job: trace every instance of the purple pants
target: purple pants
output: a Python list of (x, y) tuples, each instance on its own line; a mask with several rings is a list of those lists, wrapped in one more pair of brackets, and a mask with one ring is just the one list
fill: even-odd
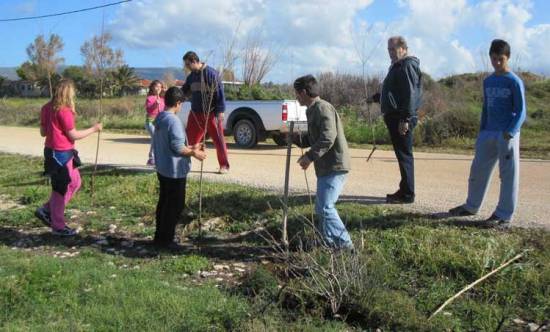
[(79, 170), (73, 167), (73, 159), (71, 158), (66, 165), (71, 180), (67, 188), (67, 192), (63, 195), (52, 190), (50, 198), (48, 202), (43, 207), (50, 212), (51, 222), (52, 228), (56, 230), (62, 230), (66, 225), (64, 216), (65, 208), (74, 195), (79, 189), (81, 185), (81, 179)]

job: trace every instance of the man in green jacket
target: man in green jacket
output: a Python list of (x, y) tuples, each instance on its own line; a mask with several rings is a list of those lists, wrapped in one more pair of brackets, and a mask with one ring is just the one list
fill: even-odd
[(317, 186), (315, 211), (319, 219), (319, 231), (326, 245), (335, 249), (353, 249), (353, 244), (347, 231), (335, 208), (335, 204), (343, 188), (347, 174), (350, 169), (350, 159), (348, 147), (340, 117), (333, 106), (319, 97), (319, 89), (317, 80), (311, 74), (296, 79), (294, 86), (296, 97), (300, 104), (307, 107), (308, 136), (311, 148), (297, 161), (305, 171), (313, 161), (317, 178)]

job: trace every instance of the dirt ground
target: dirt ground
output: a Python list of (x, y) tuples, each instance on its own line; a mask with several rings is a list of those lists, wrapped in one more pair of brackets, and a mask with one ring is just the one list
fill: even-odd
[[(472, 156), (428, 153), (415, 153), (416, 203), (404, 207), (415, 212), (432, 215), (439, 213), (464, 202), (466, 195), (468, 177)], [(245, 150), (229, 145), (229, 157), (232, 170), (227, 174), (219, 176), (215, 150), (209, 146), (207, 159), (204, 164), (205, 176), (207, 180), (242, 184), (279, 191), (283, 191), (286, 149), (272, 145), (260, 144), (255, 149)], [(384, 204), (385, 195), (398, 189), (399, 171), (393, 152), (377, 150), (369, 162), (365, 162), (370, 150), (351, 149), (352, 161), (352, 170), (349, 174), (341, 200), (354, 201), (365, 204)], [(523, 227), (543, 227), (550, 230), (550, 161), (527, 159), (521, 159), (519, 204), (514, 221), (515, 225)], [(121, 134), (101, 133), (98, 163), (131, 167), (144, 167), (147, 157), (149, 138), (145, 136)], [(42, 156), (43, 141), (37, 128), (8, 127), (0, 126), (0, 151), (37, 156)], [(301, 154), (301, 149), (294, 147), (292, 152), (290, 186), (293, 193), (303, 193), (307, 191), (306, 176), (310, 186), (310, 190), (314, 192), (316, 179), (312, 167), (305, 174), (295, 162)], [(498, 199), (499, 181), (497, 166), (486, 199), (478, 218), (487, 218), (495, 207)], [(93, 163), (95, 158), (97, 134), (76, 143), (83, 162)], [(194, 161), (191, 176), (197, 176), (197, 172), (200, 168), (200, 163)]]

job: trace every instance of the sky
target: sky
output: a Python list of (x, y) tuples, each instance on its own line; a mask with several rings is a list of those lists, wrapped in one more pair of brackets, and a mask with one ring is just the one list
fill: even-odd
[[(214, 66), (223, 65), (224, 55), (233, 42), (235, 55), (239, 56), (247, 40), (260, 40), (264, 52), (272, 52), (277, 60), (265, 80), (281, 83), (290, 82), (299, 75), (314, 74), (326, 71), (383, 76), (389, 65), (386, 44), (387, 37), (400, 34), (408, 40), (409, 53), (420, 58), (422, 70), (437, 78), (459, 73), (489, 70), (488, 48), (492, 39), (501, 38), (510, 42), (512, 49), (511, 65), (514, 70), (527, 70), (550, 76), (550, 0), (297, 0), (134, 0), (120, 5), (74, 14), (43, 19), (0, 23), (2, 42), (0, 50), (0, 67), (16, 67), (28, 59), (25, 50), (39, 33), (47, 36), (52, 33), (60, 35), (66, 45), (61, 53), (67, 65), (80, 65), (84, 63), (79, 48), (84, 42), (101, 33), (102, 29), (113, 34), (112, 47), (123, 49), (126, 62), (133, 67), (181, 67), (182, 55), (189, 50), (195, 50), (202, 59)], [(51, 14), (107, 4), (118, 0), (0, 0), (0, 19)], [(235, 67), (236, 76), (240, 78), (242, 69), (238, 58)]]

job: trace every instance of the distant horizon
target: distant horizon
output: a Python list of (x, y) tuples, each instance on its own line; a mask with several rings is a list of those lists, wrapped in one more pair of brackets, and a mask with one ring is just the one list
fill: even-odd
[[(135, 67), (129, 66), (134, 69), (139, 79), (145, 79), (149, 80), (158, 79), (162, 79), (163, 74), (167, 72), (174, 74), (174, 78), (178, 80), (184, 80), (185, 78), (182, 70), (176, 67)], [(12, 67), (0, 67), (0, 76), (13, 81), (21, 79), (15, 74), (18, 66)], [(450, 75), (439, 77), (434, 76), (428, 72), (422, 71), (429, 75), (436, 81), (450, 77), (458, 76), (468, 74), (474, 74), (486, 72), (492, 72), (492, 70), (488, 71), (483, 71), (478, 71), (458, 73)], [(549, 79), (550, 76), (540, 73), (525, 70), (513, 71), (517, 73), (530, 73), (539, 76), (544, 79)], [(162, 71), (162, 74), (158, 75), (157, 73), (143, 76), (143, 70), (155, 70)], [(293, 81), (286, 81), (278, 82), (267, 80), (265, 80), (261, 83), (287, 84), (291, 84)], [(62, 65), (64, 66), (59, 66), (57, 72), (60, 73), (67, 67), (74, 66), (82, 67), (84, 65)], [(335, 73), (350, 74), (358, 76), (362, 76), (358, 73), (347, 73), (339, 71), (332, 71)], [(319, 74), (321, 72), (314, 72), (313, 75)], [(240, 79), (235, 80), (240, 82)], [(142, 76), (138, 75), (141, 73)]]

